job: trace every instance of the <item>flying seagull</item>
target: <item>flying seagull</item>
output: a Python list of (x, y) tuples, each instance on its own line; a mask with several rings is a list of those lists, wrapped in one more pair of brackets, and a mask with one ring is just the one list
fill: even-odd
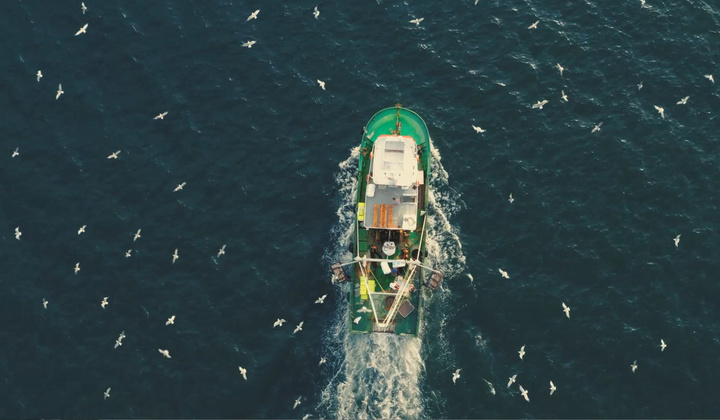
[(260, 11), (260, 9), (259, 9), (250, 14), (246, 21), (252, 20), (253, 19), (257, 19), (257, 17)]
[(354, 324), (359, 325), (360, 320), (361, 322), (362, 316), (357, 316), (359, 317), (356, 317), (353, 321)]
[(56, 94), (56, 100), (59, 99), (60, 96), (65, 93), (62, 89), (62, 85), (60, 83), (58, 89), (58, 90)]
[(640, 91), (641, 90), (643, 86), (643, 82), (641, 81), (637, 86), (638, 91)]
[(111, 387), (109, 387), (104, 393), (104, 399), (106, 399), (110, 397), (110, 393)]
[(661, 345), (660, 343), (661, 351), (664, 351), (667, 346), (663, 339), (661, 339)]
[(122, 152), (119, 150), (113, 153), (108, 156), (107, 155), (107, 159), (117, 159), (119, 154)]
[(570, 307), (568, 307), (563, 301), (562, 303), (563, 310), (565, 313), (567, 318), (570, 319)]
[(566, 102), (568, 102), (568, 98), (564, 91), (564, 90), (561, 91), (562, 95), (561, 98)]
[(327, 360), (323, 357), (322, 356), (318, 364), (318, 366), (319, 366), (327, 362)]
[(591, 131), (591, 133), (593, 133), (597, 132), (601, 130), (601, 128), (600, 128), (603, 123), (601, 122), (594, 126), (594, 127)]
[(42, 302), (44, 309), (47, 309), (47, 306), (49, 302), (44, 298), (43, 297), (43, 302)]
[(81, 2), (81, 8), (83, 15), (87, 11), (87, 7), (85, 6), (84, 2)]
[(514, 199), (511, 192), (509, 195), (508, 201), (510, 201), (508, 202), (512, 204), (514, 201)]
[(132, 249), (130, 249), (126, 251), (125, 256), (126, 258), (130, 258), (131, 256)]
[(182, 190), (186, 184), (186, 182), (182, 182), (182, 183), (177, 185), (173, 192), (176, 192)]
[(154, 120), (163, 119), (168, 113), (168, 111), (166, 111), (159, 114), (153, 118)]
[(12, 153), (11, 157), (13, 158), (19, 155), (19, 147), (15, 149)]
[(518, 352), (519, 354), (519, 358), (522, 360), (525, 354), (525, 346), (524, 344)]
[(417, 26), (425, 19), (423, 18), (415, 18), (417, 19), (410, 20), (409, 23), (415, 24)]
[(528, 27), (528, 29), (536, 29), (539, 23), (539, 20), (535, 22)]
[(664, 108), (660, 107), (656, 105), (654, 105), (654, 107), (662, 117), (664, 120)]
[(557, 69), (558, 68), (561, 75), (561, 76), (563, 75), (564, 67), (562, 67), (558, 62), (556, 65)]
[(141, 229), (138, 229), (135, 235), (134, 236), (133, 241), (135, 241), (142, 236), (139, 234), (141, 233)]
[(485, 130), (478, 126), (472, 125), (472, 127), (476, 132), (477, 133), (482, 133), (486, 131), (487, 130)]
[(327, 295), (326, 294), (316, 299), (315, 304), (323, 304), (325, 299)]
[(74, 268), (74, 273), (77, 274), (80, 269), (80, 264), (81, 263), (77, 262)]
[(494, 387), (490, 382), (483, 378), (484, 382), (485, 381), (489, 388), (490, 392), (492, 395), (496, 395), (496, 391)]
[(294, 402), (293, 409), (294, 409), (299, 405), (301, 404), (301, 397), (298, 397)]
[(689, 98), (689, 96), (686, 96), (678, 101), (677, 104), (679, 105), (683, 104), (681, 105), (687, 104), (687, 102)]
[(105, 297), (102, 299), (101, 306), (103, 309), (108, 305), (108, 297)]
[(114, 348), (116, 348), (122, 345), (122, 341), (125, 337), (124, 331), (122, 331), (119, 336), (117, 340), (116, 341)]
[(38, 83), (40, 80), (43, 76), (41, 70), (38, 70), (36, 75)]
[(217, 256), (218, 257), (225, 254), (226, 243), (219, 249)]
[(517, 376), (517, 374), (512, 375), (514, 376), (509, 377), (509, 380), (507, 385), (508, 389), (513, 383), (515, 383)]
[(713, 75), (711, 74), (703, 76), (706, 78), (713, 83), (714, 83)]
[(85, 232), (86, 225), (84, 225), (80, 227), (77, 233), (79, 235)]
[(455, 384), (457, 379), (460, 377), (460, 373), (461, 369), (457, 369), (452, 375), (452, 379), (454, 384)]
[(556, 390), (556, 388), (552, 381), (550, 381), (550, 395), (554, 395), (553, 394)]
[(508, 279), (510, 278), (507, 272), (501, 269), (498, 269), (502, 277)]
[(252, 46), (257, 42), (253, 40), (249, 40), (251, 41), (244, 42), (242, 45), (243, 47), (252, 48)]
[(169, 317), (165, 324), (166, 325), (174, 324), (175, 316), (176, 315), (171, 315), (173, 316)]
[(292, 334), (294, 334), (302, 330), (302, 328), (304, 321), (301, 321), (296, 327)]
[(76, 32), (75, 36), (86, 33), (86, 30), (88, 26), (87, 22), (83, 27), (82, 27)]
[(317, 82), (322, 89), (325, 90), (325, 82), (321, 80), (318, 79)]
[(172, 262), (175, 263), (175, 262), (179, 257), (178, 253), (178, 249), (176, 248), (172, 256), (173, 258)]
[(631, 369), (633, 373), (636, 371), (638, 366), (637, 365), (637, 361), (635, 360), (631, 366)]
[(317, 6), (315, 6), (313, 11), (313, 15), (315, 19), (318, 19), (320, 13)]
[(244, 379), (247, 381), (247, 369), (242, 367), (243, 366), (238, 366), (240, 372)]
[(19, 229), (19, 226), (15, 228), (15, 238), (19, 241), (22, 234), (22, 233)]
[(525, 389), (520, 385), (519, 388), (521, 392), (521, 394), (525, 399), (525, 400), (529, 402), (530, 401), (528, 395), (528, 391)]
[(679, 246), (680, 238), (681, 235), (680, 234), (678, 235), (674, 238), (674, 243), (677, 248)]
[(171, 357), (169, 353), (169, 350), (165, 350), (158, 348), (159, 353), (161, 353), (164, 357), (168, 358), (172, 358)]
[(534, 109), (543, 109), (543, 106), (549, 102), (548, 100), (542, 100), (532, 105), (533, 110)]
[(278, 319), (274, 322), (273, 327), (274, 328), (280, 326), (282, 326), (285, 321), (286, 323), (286, 320), (284, 319)]

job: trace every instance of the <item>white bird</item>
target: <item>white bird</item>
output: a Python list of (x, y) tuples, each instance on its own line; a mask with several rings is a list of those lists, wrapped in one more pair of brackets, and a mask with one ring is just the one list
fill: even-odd
[(638, 366), (637, 365), (637, 361), (635, 360), (631, 366), (631, 369), (633, 373), (637, 370)]
[(490, 392), (492, 395), (496, 395), (496, 391), (493, 385), (488, 381), (483, 378), (484, 382), (485, 381), (489, 388)]
[(218, 257), (225, 254), (226, 244), (224, 244), (219, 250), (217, 256)]
[(76, 32), (75, 36), (86, 33), (86, 30), (88, 26), (87, 22), (83, 27), (82, 27)]
[(36, 75), (38, 83), (40, 80), (43, 76), (41, 70), (38, 70)]
[(510, 278), (507, 272), (501, 269), (498, 269), (502, 277), (508, 279)]
[(681, 235), (680, 234), (678, 235), (674, 238), (674, 243), (676, 247), (679, 247), (680, 237)]
[(87, 7), (85, 6), (84, 2), (81, 2), (81, 8), (83, 15), (87, 11)]
[(313, 15), (315, 19), (318, 19), (320, 13), (317, 6), (315, 6), (313, 11)]
[(114, 348), (116, 348), (122, 345), (122, 341), (125, 337), (125, 335), (124, 331), (122, 331), (119, 336), (117, 340), (116, 341)]
[(168, 358), (172, 358), (171, 357), (169, 353), (169, 350), (165, 350), (158, 348), (159, 353), (161, 353), (164, 357)]
[(565, 90), (561, 90), (562, 95), (561, 98), (566, 102), (568, 102), (568, 98), (564, 91)]
[(108, 159), (117, 159), (119, 154), (122, 152), (119, 150), (111, 154), (106, 158)]
[(562, 303), (563, 310), (565, 313), (567, 318), (570, 319), (570, 307), (568, 307), (563, 301)]
[(410, 20), (409, 23), (415, 24), (417, 26), (425, 19), (423, 18), (415, 18), (417, 19)]
[(354, 324), (359, 325), (360, 320), (361, 322), (362, 316), (357, 316), (359, 317), (356, 317), (353, 321)]
[(326, 294), (316, 299), (315, 304), (323, 304), (325, 299), (327, 295)]
[(130, 250), (126, 251), (125, 256), (127, 258), (131, 257), (131, 255), (132, 249), (128, 249)]
[(678, 105), (683, 104), (683, 105), (688, 103), (687, 102), (689, 98), (689, 96), (687, 96), (681, 99), (677, 102)]
[(322, 89), (325, 90), (325, 82), (321, 80), (318, 79), (317, 82)]
[(549, 102), (548, 100), (541, 100), (543, 101), (539, 101), (531, 106), (534, 109), (543, 109), (543, 106)]
[(539, 20), (535, 22), (528, 27), (528, 29), (536, 29), (539, 23)]
[(173, 192), (176, 192), (183, 189), (186, 184), (186, 182), (182, 182), (182, 183), (177, 185)]
[(479, 1), (480, 0), (475, 0), (474, 5), (477, 5)]
[(319, 362), (318, 365), (319, 366), (327, 362), (327, 360), (323, 357), (322, 357)]
[(558, 62), (556, 65), (557, 69), (558, 68), (561, 75), (562, 77), (564, 69)]
[(104, 309), (108, 304), (108, 297), (104, 297), (101, 303), (101, 307)]
[(135, 241), (142, 236), (139, 234), (141, 233), (141, 229), (138, 229), (135, 235), (134, 236), (133, 241)]
[(714, 83), (714, 79), (712, 74), (707, 75), (703, 76), (706, 78), (713, 83)]
[(47, 306), (49, 302), (44, 298), (43, 297), (43, 301), (42, 303), (44, 308), (47, 309)]
[(159, 114), (153, 118), (154, 120), (163, 119), (168, 113), (168, 111), (166, 111)]
[(292, 334), (294, 334), (302, 330), (302, 328), (304, 321), (301, 321), (296, 327)]
[(104, 393), (104, 399), (106, 399), (110, 397), (110, 392), (111, 388), (109, 387)]
[(77, 233), (79, 234), (77, 235), (79, 235), (85, 232), (86, 225), (84, 225), (80, 227)]
[(550, 395), (553, 395), (554, 391), (555, 393), (556, 388), (552, 381), (550, 381)]
[(56, 94), (56, 100), (59, 99), (60, 96), (65, 93), (62, 89), (62, 85), (60, 83), (58, 89), (58, 90)]
[(179, 257), (178, 253), (178, 249), (176, 248), (172, 256), (173, 258), (172, 262), (175, 263), (175, 262)]
[(593, 133), (597, 132), (601, 130), (601, 128), (600, 128), (603, 123), (601, 122), (594, 126), (594, 127), (591, 131), (591, 133)]
[(13, 158), (19, 155), (19, 148), (16, 148), (13, 152), (11, 156)]
[(641, 2), (641, 7), (645, 7), (646, 0), (640, 0)]
[(260, 11), (260, 9), (257, 10), (250, 14), (246, 21), (248, 21), (253, 19), (257, 19), (257, 17)]
[(74, 268), (74, 273), (77, 274), (80, 270), (80, 266), (79, 262), (77, 262)]
[(517, 374), (512, 375), (514, 376), (509, 377), (509, 380), (507, 385), (508, 389), (513, 383), (515, 383), (517, 376)]
[(247, 369), (242, 367), (243, 366), (238, 366), (240, 372), (244, 379), (247, 381)]
[(638, 91), (642, 89), (643, 85), (643, 84), (642, 80), (637, 86)]
[(19, 226), (15, 228), (15, 238), (19, 241), (22, 234), (22, 233), (19, 229)]
[(667, 346), (663, 339), (661, 339), (661, 345), (660, 343), (661, 351), (664, 351)]
[(654, 105), (654, 107), (662, 117), (664, 120), (664, 108), (660, 107), (656, 105)]
[(525, 389), (520, 385), (519, 388), (521, 392), (521, 394), (525, 399), (525, 400), (529, 402), (530, 400), (529, 401), (528, 391)]
[(473, 129), (477, 132), (475, 133), (482, 133), (486, 131), (487, 130), (482, 129), (481, 127), (472, 125)]
[(355, 312), (359, 313), (368, 313), (372, 312), (372, 310), (364, 306), (362, 307)]
[(174, 324), (175, 316), (176, 315), (171, 315), (173, 316), (169, 317), (165, 324), (166, 325)]
[(274, 322), (273, 327), (274, 328), (280, 326), (281, 326), (287, 321), (284, 319), (278, 319)]
[(293, 409), (294, 409), (299, 405), (301, 404), (301, 397), (298, 397), (294, 402)]
[(508, 201), (510, 201), (508, 202), (512, 204), (514, 201), (514, 199), (511, 192), (509, 195)]
[(524, 344), (518, 352), (519, 354), (519, 358), (522, 360), (525, 354), (525, 346)]
[(457, 369), (452, 375), (452, 379), (454, 384), (455, 384), (457, 379), (460, 377), (460, 373), (461, 369)]
[(245, 42), (242, 45), (243, 47), (252, 48), (252, 46), (258, 41), (252, 40)]

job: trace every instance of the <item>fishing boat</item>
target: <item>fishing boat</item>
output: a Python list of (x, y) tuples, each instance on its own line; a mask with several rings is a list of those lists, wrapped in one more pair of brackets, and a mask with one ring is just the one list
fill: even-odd
[(356, 213), (352, 241), (350, 247), (353, 257), (350, 262), (332, 264), (333, 280), (338, 283), (350, 282), (348, 326), (351, 333), (392, 333), (400, 335), (417, 336), (420, 332), (423, 298), (429, 290), (434, 290), (442, 283), (443, 273), (422, 264), (426, 256), (428, 191), (430, 175), (430, 137), (426, 124), (418, 114), (398, 104), (375, 113), (363, 129), (358, 166)]

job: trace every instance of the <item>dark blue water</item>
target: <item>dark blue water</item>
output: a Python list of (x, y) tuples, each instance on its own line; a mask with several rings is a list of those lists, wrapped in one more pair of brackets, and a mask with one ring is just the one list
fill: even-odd
[[(462, 0), (454, 2), (88, 1), (85, 16), (78, 2), (9, 1), (0, 8), (3, 36), (0, 40), (0, 307), (0, 417), (207, 418), (513, 418), (716, 418), (720, 416), (720, 285), (718, 86), (703, 76), (713, 74), (720, 84), (720, 8), (716, 2), (691, 0), (606, 2)], [(346, 289), (331, 284), (329, 264), (345, 258), (354, 210), (354, 179), (361, 128), (375, 111), (400, 102), (425, 118), (434, 143), (430, 238), (431, 263), (447, 273), (444, 287), (428, 300), (421, 338), (351, 337), (345, 333)], [(121, 330), (127, 335), (120, 348), (112, 348)], [(518, 384), (529, 391), (530, 403), (521, 398)], [(276, 318), (288, 319), (283, 328), (271, 328)], [(570, 320), (562, 313), (562, 301), (572, 308)], [(453, 385), (451, 373), (460, 368), (462, 377)], [(549, 101), (541, 110), (530, 107), (544, 98)], [(169, 349), (172, 359), (163, 358), (157, 349)], [(256, 8), (261, 10), (256, 20), (245, 21)], [(55, 101), (58, 83), (66, 93)], [(87, 22), (87, 34), (73, 36)], [(245, 382), (237, 366), (248, 368)], [(323, 306), (312, 302), (327, 293)], [(117, 161), (105, 158), (120, 149)], [(549, 396), (551, 379), (558, 390)]]

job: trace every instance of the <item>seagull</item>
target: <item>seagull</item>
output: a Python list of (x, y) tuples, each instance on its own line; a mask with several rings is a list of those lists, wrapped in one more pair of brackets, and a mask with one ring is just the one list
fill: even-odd
[(22, 233), (19, 229), (19, 226), (15, 228), (15, 238), (18, 240), (20, 240), (20, 235), (21, 237)]
[(260, 11), (260, 9), (259, 9), (250, 14), (246, 21), (252, 20), (253, 19), (257, 19), (257, 17)]
[(703, 76), (706, 78), (713, 83), (714, 83), (713, 75), (711, 74)]
[(321, 80), (318, 79), (317, 82), (322, 89), (325, 90), (325, 82)]
[(62, 90), (62, 86), (63, 85), (59, 84), (58, 90), (56, 94), (56, 101), (63, 93), (64, 95), (64, 91)]
[(126, 251), (125, 256), (127, 258), (131, 257), (131, 255), (132, 249), (128, 249), (130, 250)]
[(43, 301), (42, 303), (44, 308), (47, 309), (47, 306), (49, 302), (44, 298), (43, 297)]
[(508, 279), (510, 278), (507, 272), (501, 269), (498, 269), (502, 277)]
[(74, 273), (77, 274), (80, 269), (79, 262), (77, 262), (74, 268)]
[(302, 330), (302, 328), (304, 321), (301, 321), (296, 327), (292, 334), (294, 334)]
[(565, 313), (567, 318), (570, 319), (570, 307), (569, 307), (563, 302), (562, 301), (563, 310)]
[(257, 42), (253, 40), (249, 40), (251, 41), (244, 42), (242, 45), (243, 47), (252, 48), (252, 46)]
[(519, 353), (519, 357), (522, 361), (524, 354), (525, 356), (525, 346), (524, 344), (518, 352)]
[(482, 129), (481, 127), (472, 125), (473, 129), (477, 132), (475, 133), (482, 133), (486, 131), (487, 130)]
[(273, 327), (274, 328), (280, 326), (282, 326), (285, 321), (286, 323), (286, 320), (284, 319), (278, 319), (274, 322)]
[(538, 101), (537, 103), (532, 105), (532, 108), (535, 109), (543, 109), (543, 106), (549, 102), (548, 100), (541, 100), (543, 101)]
[(520, 385), (519, 388), (523, 397), (525, 398), (525, 400), (529, 402), (530, 401), (528, 395), (528, 391), (526, 390)]
[(159, 114), (153, 118), (154, 120), (163, 119), (168, 113), (168, 111), (166, 111)]
[(125, 337), (124, 331), (122, 331), (119, 336), (117, 340), (116, 341), (114, 348), (116, 348), (122, 345), (122, 341)]
[(372, 310), (364, 306), (362, 307), (355, 312), (359, 313), (368, 313), (372, 312)]
[(356, 317), (353, 321), (354, 324), (359, 325), (360, 320), (361, 322), (362, 316), (357, 316), (359, 317)]
[(84, 225), (80, 227), (78, 231), (78, 235), (79, 235), (85, 232), (86, 225)]
[(539, 20), (535, 22), (528, 27), (528, 29), (536, 29), (538, 24), (539, 24)]
[(43, 76), (41, 70), (38, 70), (36, 75), (37, 77), (37, 78), (38, 83)]
[(11, 156), (13, 158), (19, 155), (19, 148), (16, 148), (13, 152)]
[(492, 395), (496, 395), (496, 392), (494, 386), (488, 381), (483, 378), (483, 379), (487, 384), (489, 388), (490, 392)]
[(169, 320), (167, 320), (165, 325), (167, 325), (174, 324), (175, 316), (176, 315), (172, 315), (172, 316), (167, 319)]
[(681, 105), (687, 104), (687, 102), (689, 98), (689, 96), (686, 96), (678, 101), (677, 104), (679, 105), (683, 104)]
[(514, 199), (511, 192), (509, 195), (509, 198), (508, 199), (509, 203), (513, 203), (514, 201)]
[(217, 256), (218, 257), (225, 254), (226, 243), (219, 249)]
[(645, 7), (646, 0), (640, 0), (641, 2), (641, 7)]
[(556, 388), (552, 381), (550, 381), (550, 395), (553, 395), (554, 391), (555, 393)]
[(171, 358), (170, 353), (169, 355), (169, 350), (165, 350), (158, 348), (158, 350), (161, 354), (167, 358)]
[(477, 5), (479, 1), (480, 0), (475, 0), (474, 5)]
[(509, 380), (507, 385), (508, 389), (516, 380), (517, 374), (512, 375), (514, 376), (509, 377)]
[(75, 36), (86, 33), (86, 30), (88, 26), (87, 22), (83, 27), (82, 27), (76, 32)]
[(642, 89), (643, 85), (643, 84), (642, 80), (637, 86), (638, 91)]
[(455, 384), (457, 379), (460, 377), (460, 373), (461, 369), (457, 369), (452, 375), (452, 379), (454, 384)]
[(294, 402), (293, 409), (294, 409), (299, 405), (301, 404), (301, 397), (298, 397)]
[(558, 68), (561, 75), (562, 77), (564, 69), (558, 62), (556, 65), (557, 69)]
[(104, 297), (101, 303), (101, 306), (104, 310), (105, 306), (109, 305), (108, 304), (108, 300), (107, 302), (108, 297)]
[(122, 152), (119, 150), (111, 154), (106, 158), (108, 159), (117, 159), (119, 154)]
[(141, 233), (141, 229), (138, 229), (135, 235), (134, 236), (133, 241), (135, 241), (142, 236), (139, 234)]
[(175, 263), (175, 262), (179, 257), (178, 253), (178, 249), (176, 248), (172, 256), (173, 257), (173, 261), (171, 262)]
[(561, 98), (566, 102), (568, 102), (568, 98), (564, 91), (564, 90), (561, 91), (562, 95)]
[(314, 19), (318, 19), (320, 13), (317, 6), (314, 7), (313, 16), (316, 18)]
[(173, 192), (176, 192), (183, 189), (186, 184), (186, 182), (182, 182), (182, 183), (177, 185)]
[(84, 3), (85, 2), (81, 2), (81, 9), (84, 15), (87, 10), (87, 8)]
[(318, 298), (315, 302), (315, 304), (322, 304), (324, 303), (324, 299), (325, 299), (327, 295), (326, 294)]
[(656, 105), (654, 105), (655, 108), (662, 117), (664, 120), (664, 108), (660, 107)]
[(104, 399), (106, 399), (110, 397), (110, 393), (111, 387), (109, 387), (104, 393)]
[(412, 23), (416, 25), (417, 26), (425, 19), (423, 18), (419, 18), (411, 20), (410, 19), (409, 23)]
[(601, 128), (600, 128), (603, 123), (601, 122), (594, 126), (594, 127), (591, 131), (591, 133), (593, 133), (597, 132), (601, 130)]
[(638, 366), (637, 365), (637, 361), (635, 360), (631, 366), (631, 369), (633, 373), (636, 371)]
[(318, 365), (319, 366), (327, 362), (327, 360), (323, 357), (322, 357), (319, 362)]
[(677, 235), (674, 239), (675, 246), (678, 247), (679, 245), (680, 238), (681, 234)]
[(243, 366), (238, 366), (240, 372), (244, 379), (247, 381), (247, 369), (242, 367)]
[(661, 345), (660, 343), (661, 351), (664, 351), (667, 346), (663, 339), (661, 339)]

